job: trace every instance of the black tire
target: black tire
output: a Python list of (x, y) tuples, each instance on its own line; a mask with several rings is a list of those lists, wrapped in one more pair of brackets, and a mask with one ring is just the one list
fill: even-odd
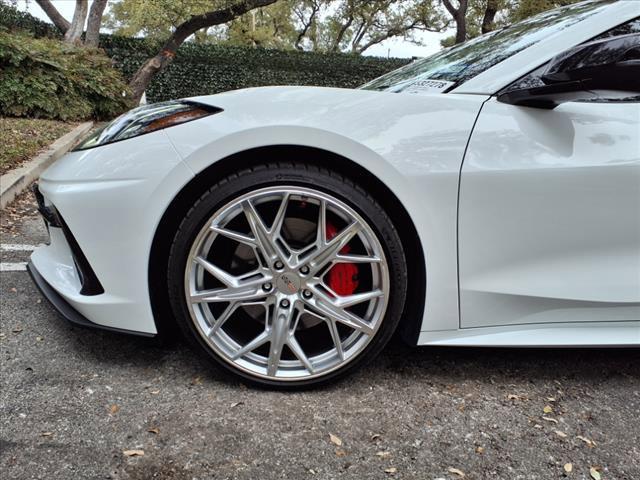
[[(282, 163), (268, 163), (238, 172), (220, 180), (196, 200), (176, 231), (168, 261), (168, 290), (169, 298), (177, 323), (187, 339), (223, 369), (254, 385), (265, 387), (291, 389), (318, 386), (341, 378), (373, 360), (390, 340), (401, 318), (405, 302), (407, 286), (407, 269), (406, 260), (398, 233), (387, 213), (365, 189), (348, 178), (337, 173), (314, 165)], [(373, 230), (384, 250), (388, 265), (390, 285), (389, 298), (382, 323), (369, 343), (352, 361), (322, 377), (291, 382), (275, 381), (253, 376), (232, 366), (208, 346), (199, 333), (190, 316), (184, 292), (184, 283), (186, 263), (194, 240), (206, 222), (221, 206), (245, 193), (265, 187), (284, 184), (311, 188), (325, 192), (343, 201), (360, 214)]]

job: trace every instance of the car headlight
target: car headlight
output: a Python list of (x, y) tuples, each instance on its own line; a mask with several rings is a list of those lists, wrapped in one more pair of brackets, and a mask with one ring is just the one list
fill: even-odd
[(102, 128), (92, 133), (77, 145), (74, 150), (84, 150), (134, 137), (194, 120), (223, 111), (218, 108), (187, 101), (180, 100), (156, 103), (142, 106), (131, 110), (123, 114)]

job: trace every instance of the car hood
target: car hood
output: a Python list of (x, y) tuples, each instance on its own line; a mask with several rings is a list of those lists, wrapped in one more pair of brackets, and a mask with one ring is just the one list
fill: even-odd
[[(268, 108), (272, 115), (277, 112), (287, 113), (297, 116), (305, 116), (310, 113), (315, 117), (324, 113), (334, 112), (334, 109), (355, 109), (367, 103), (385, 103), (398, 100), (403, 104), (402, 99), (407, 97), (411, 99), (414, 95), (382, 92), (367, 90), (321, 87), (287, 86), (253, 88), (231, 91), (213, 95), (189, 98), (189, 100), (220, 108), (230, 112), (252, 112), (259, 114), (261, 109)], [(433, 94), (419, 95), (424, 98)]]

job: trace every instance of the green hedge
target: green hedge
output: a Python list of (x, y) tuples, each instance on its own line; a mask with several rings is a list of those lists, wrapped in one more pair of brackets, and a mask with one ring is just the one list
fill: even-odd
[(44, 37), (61, 38), (62, 36), (59, 30), (53, 24), (42, 21), (33, 16), (28, 13), (19, 11), (15, 8), (0, 2), (0, 25), (10, 30), (17, 30), (28, 33), (37, 38)]
[(76, 47), (51, 38), (35, 38), (23, 33), (11, 33), (0, 27), (0, 115), (68, 120), (76, 120), (88, 118), (109, 119), (130, 108), (128, 88), (120, 72), (113, 68), (111, 61), (102, 50)]
[[(332, 54), (229, 46), (187, 42), (181, 46), (175, 59), (166, 70), (154, 78), (147, 91), (147, 101), (156, 101), (215, 93), (241, 88), (271, 85), (308, 85), (353, 88), (381, 75), (406, 64), (408, 59), (388, 59), (338, 53)], [(161, 44), (155, 41), (111, 35), (101, 35), (100, 45), (114, 61), (115, 66), (129, 79), (143, 62), (160, 50)], [(25, 30), (36, 36), (53, 36), (58, 35), (54, 27), (29, 15), (0, 4), (0, 25)]]
[[(176, 57), (167, 69), (153, 80), (147, 91), (147, 100), (154, 101), (215, 93), (242, 88), (270, 85), (308, 85), (353, 88), (407, 63), (407, 59), (384, 59), (344, 54), (329, 54), (205, 44), (197, 44), (189, 42), (181, 46)], [(149, 40), (103, 35), (101, 39), (101, 45), (128, 79), (145, 60), (159, 51), (161, 44)]]

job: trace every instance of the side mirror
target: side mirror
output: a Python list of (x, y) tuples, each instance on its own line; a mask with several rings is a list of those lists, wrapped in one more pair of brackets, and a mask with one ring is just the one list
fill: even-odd
[(635, 33), (627, 35), (604, 39), (577, 46), (553, 58), (539, 78), (544, 85), (520, 88), (499, 94), (497, 98), (500, 102), (517, 105), (548, 109), (552, 109), (563, 103), (577, 100), (605, 98), (623, 98), (640, 94), (640, 34)]

